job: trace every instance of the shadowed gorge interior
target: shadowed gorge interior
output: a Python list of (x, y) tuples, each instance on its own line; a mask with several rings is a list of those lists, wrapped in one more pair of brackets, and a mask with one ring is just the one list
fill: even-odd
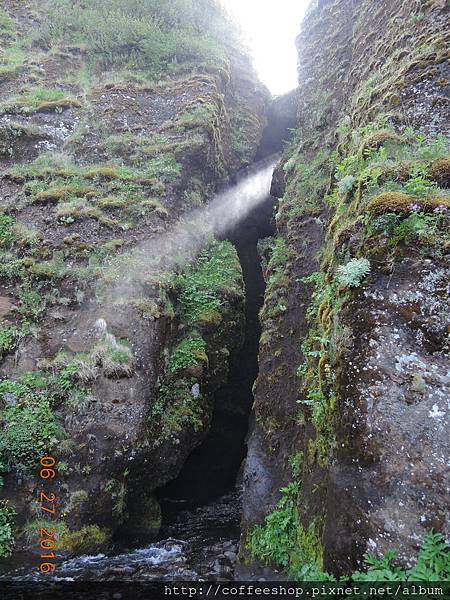
[[(266, 198), (231, 229), (221, 233), (222, 236), (232, 242), (237, 251), (243, 272), (245, 287), (245, 325), (242, 348), (231, 356), (227, 384), (217, 391), (214, 398), (214, 408), (210, 431), (204, 442), (191, 453), (177, 478), (158, 492), (163, 503), (172, 500), (182, 500), (193, 504), (215, 499), (233, 486), (246, 451), (245, 444), (251, 407), (253, 403), (252, 387), (258, 374), (258, 364), (257, 360), (260, 332), (259, 313), (263, 300), (265, 285), (261, 264), (261, 257), (258, 251), (258, 240), (272, 236), (274, 232), (273, 212), (275, 201), (268, 193)], [(260, 167), (257, 163), (251, 168), (251, 172), (257, 172)], [(245, 172), (240, 174), (240, 180), (247, 176)]]

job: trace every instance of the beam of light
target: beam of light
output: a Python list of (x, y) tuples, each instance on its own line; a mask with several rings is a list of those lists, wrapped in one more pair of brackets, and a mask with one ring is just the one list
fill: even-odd
[(280, 156), (276, 155), (262, 161), (253, 167), (251, 171), (237, 183), (216, 196), (209, 205), (193, 210), (160, 234), (142, 243), (134, 252), (117, 276), (116, 281), (107, 292), (106, 305), (110, 307), (115, 304), (128, 303), (130, 299), (142, 293), (142, 287), (162, 273), (180, 269), (197, 256), (215, 235), (219, 238), (225, 233), (234, 227), (269, 196), (273, 170)]
[(300, 32), (300, 27), (302, 19), (310, 0), (219, 0), (233, 19), (240, 26), (252, 52), (254, 65), (262, 82), (267, 86), (274, 95), (284, 94), (297, 86), (297, 51), (295, 45), (295, 38)]

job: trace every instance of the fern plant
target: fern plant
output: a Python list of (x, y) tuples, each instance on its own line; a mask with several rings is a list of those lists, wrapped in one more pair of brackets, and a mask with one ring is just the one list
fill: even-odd
[(447, 581), (450, 576), (450, 545), (446, 543), (443, 534), (430, 532), (426, 535), (423, 543), (420, 549), (416, 565), (412, 569), (404, 571), (401, 567), (392, 564), (398, 554), (394, 551), (390, 551), (386, 553), (384, 557), (380, 559), (370, 554), (364, 556), (365, 564), (368, 568), (367, 573), (357, 572), (353, 573), (352, 578), (355, 581)]
[(430, 532), (426, 537), (420, 549), (417, 564), (408, 573), (408, 579), (412, 581), (448, 581), (450, 578), (450, 544), (446, 543), (443, 534)]
[(370, 263), (366, 258), (355, 259), (350, 260), (347, 264), (338, 267), (337, 272), (337, 278), (339, 283), (344, 286), (350, 288), (355, 287), (359, 287), (364, 279), (370, 271)]

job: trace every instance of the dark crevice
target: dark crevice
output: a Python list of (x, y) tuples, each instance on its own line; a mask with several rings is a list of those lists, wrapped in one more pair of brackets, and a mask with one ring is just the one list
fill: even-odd
[[(244, 342), (240, 350), (230, 358), (228, 383), (216, 392), (213, 415), (209, 433), (201, 445), (190, 454), (178, 477), (156, 492), (163, 512), (163, 524), (173, 522), (180, 510), (197, 507), (213, 501), (230, 491), (235, 485), (247, 452), (246, 439), (248, 432), (250, 415), (254, 400), (253, 385), (258, 375), (258, 355), (261, 330), (258, 314), (263, 303), (265, 286), (257, 240), (275, 235), (275, 225), (273, 214), (276, 200), (268, 191), (265, 198), (232, 228), (217, 237), (231, 241), (236, 248), (242, 267), (246, 293)], [(284, 96), (275, 99), (268, 115), (268, 120), (254, 164), (240, 172), (236, 178), (238, 182), (266, 166), (289, 139), (296, 119), (296, 90)]]
[(197, 506), (212, 501), (229, 491), (235, 484), (242, 463), (246, 454), (246, 438), (250, 413), (253, 403), (252, 388), (258, 374), (258, 353), (260, 333), (259, 311), (263, 302), (265, 286), (257, 245), (259, 239), (274, 235), (273, 211), (275, 199), (268, 194), (264, 200), (232, 229), (223, 233), (221, 237), (230, 241), (235, 245), (242, 266), (245, 285), (246, 298), (245, 313), (246, 321), (243, 346), (230, 360), (228, 382), (215, 395), (215, 403), (210, 431), (202, 444), (191, 453), (178, 477), (166, 485), (158, 494), (166, 522), (181, 508)]

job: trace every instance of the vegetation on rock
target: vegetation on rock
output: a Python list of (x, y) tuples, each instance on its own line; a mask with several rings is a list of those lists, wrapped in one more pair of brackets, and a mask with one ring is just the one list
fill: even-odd
[(420, 547), (415, 565), (407, 570), (394, 562), (398, 554), (394, 551), (390, 551), (381, 559), (370, 553), (364, 555), (364, 571), (357, 571), (345, 575), (339, 579), (323, 570), (323, 550), (321, 541), (313, 524), (306, 531), (299, 520), (297, 505), (301, 485), (296, 481), (281, 490), (282, 496), (275, 510), (267, 516), (264, 525), (255, 527), (251, 533), (248, 543), (248, 549), (252, 557), (266, 564), (274, 564), (284, 569), (292, 580), (299, 581), (368, 581), (372, 582), (391, 581), (446, 581), (450, 575), (450, 546), (445, 540), (443, 534), (431, 532), (427, 534)]
[(28, 471), (36, 467), (40, 457), (53, 448), (57, 441), (63, 437), (63, 430), (57, 423), (52, 408), (61, 396), (66, 393), (66, 373), (62, 373), (58, 376), (48, 379), (39, 372), (31, 372), (22, 376), (18, 381), (4, 380), (0, 382), (1, 410), (1, 418), (3, 422), (3, 429), (0, 444), (0, 471), (4, 473), (11, 470), (18, 471)]
[(230, 242), (213, 242), (210, 248), (203, 250), (192, 268), (188, 270), (177, 278), (178, 300), (181, 308), (183, 321), (190, 325), (201, 325), (210, 322), (215, 324), (220, 317), (221, 296), (225, 293), (232, 294), (240, 294), (241, 271), (235, 250)]
[[(331, 577), (323, 568), (360, 580), (436, 580), (448, 577), (448, 549), (441, 533), (432, 532), (431, 527), (444, 528), (446, 503), (443, 486), (426, 484), (426, 473), (441, 471), (448, 447), (443, 435), (446, 408), (436, 400), (446, 394), (444, 381), (436, 377), (424, 383), (423, 373), (444, 372), (446, 341), (444, 281), (449, 243), (448, 138), (441, 134), (446, 130), (445, 104), (440, 97), (446, 82), (439, 69), (447, 57), (441, 24), (445, 9), (434, 3), (419, 3), (413, 8), (398, 2), (380, 2), (374, 10), (369, 1), (350, 6), (338, 1), (310, 4), (299, 39), (299, 124), (274, 178), (280, 196), (273, 256), (268, 267), (268, 285), (261, 315), (260, 372), (255, 387), (255, 425), (249, 445), (251, 455), (247, 462), (244, 527), (249, 553), (254, 559), (282, 567), (292, 578), (316, 580)], [(418, 496), (433, 498), (433, 511), (424, 511)], [(369, 547), (375, 552), (364, 557), (366, 573), (354, 572)], [(382, 44), (368, 42), (374, 29), (382, 32)], [(260, 504), (274, 506), (283, 490), (277, 508), (265, 516)], [(403, 517), (392, 507), (409, 505)], [(278, 248), (285, 249), (281, 265), (276, 258)], [(391, 422), (404, 421), (395, 433)], [(415, 560), (419, 538), (424, 545)], [(430, 442), (435, 455), (423, 451)], [(415, 477), (418, 463), (425, 475)], [(289, 468), (295, 466), (294, 484)], [(387, 477), (398, 484), (386, 486)], [(411, 360), (409, 370), (401, 362)]]
[[(284, 225), (285, 214), (292, 221), (300, 215), (314, 215), (321, 203), (316, 182), (324, 177), (325, 169), (334, 170), (334, 184), (324, 197), (332, 211), (324, 244), (320, 252), (322, 269), (302, 279), (303, 283), (312, 287), (312, 298), (306, 314), (310, 329), (301, 346), (303, 362), (298, 369), (302, 394), (300, 415), (299, 422), (310, 419), (315, 429), (315, 434), (307, 443), (306, 460), (302, 461), (299, 473), (306, 473), (316, 464), (325, 469), (332, 462), (336, 446), (336, 407), (341, 405), (342, 392), (340, 378), (342, 363), (347, 351), (351, 333), (340, 317), (351, 298), (352, 288), (358, 288), (372, 269), (367, 256), (388, 261), (408, 251), (408, 245), (419, 243), (424, 256), (439, 257), (443, 246), (448, 243), (448, 191), (432, 180), (430, 166), (447, 155), (448, 143), (441, 137), (428, 143), (408, 129), (405, 137), (396, 136), (383, 119), (354, 132), (346, 154), (339, 158), (319, 152), (306, 168), (301, 156), (285, 157), (284, 169), (289, 175), (285, 196), (281, 199), (277, 220), (280, 230)], [(301, 499), (297, 483), (282, 489), (283, 496), (275, 511), (268, 515), (264, 526), (255, 528), (251, 533), (249, 548), (255, 558), (271, 561), (287, 569), (291, 577), (318, 579), (331, 577), (322, 572), (321, 551), (322, 520), (310, 525), (306, 532), (300, 519)], [(448, 550), (439, 534), (430, 534), (426, 539), (415, 568), (409, 571), (390, 565), (396, 554), (389, 554), (381, 561), (370, 555), (366, 556), (367, 578), (394, 577), (413, 580), (420, 572), (431, 578), (442, 577), (447, 568)], [(285, 276), (289, 254), (284, 253), (281, 268), (276, 266), (277, 248), (285, 247), (291, 242), (289, 237), (278, 237), (269, 268), (272, 275), (266, 292), (265, 305), (261, 314), (262, 319), (275, 315), (272, 305), (274, 283)], [(353, 234), (355, 238), (350, 255), (344, 244)], [(434, 551), (440, 556), (436, 563), (425, 560)], [(364, 579), (364, 574), (354, 573), (354, 579)]]
[[(204, 205), (218, 184), (254, 158), (263, 126), (268, 93), (258, 82), (239, 40), (239, 33), (215, 0), (160, 0), (123, 2), (49, 0), (13, 3), (0, 12), (0, 169), (3, 194), (0, 212), (0, 354), (2, 359), (0, 468), (11, 505), (17, 504), (16, 547), (25, 548), (37, 526), (23, 506), (34, 466), (42, 452), (60, 452), (57, 487), (65, 524), (64, 542), (75, 554), (84, 551), (90, 539), (101, 548), (104, 536), (94, 528), (106, 522), (112, 531), (134, 516), (130, 490), (142, 474), (129, 464), (146, 463), (153, 476), (145, 476), (146, 495), (151, 498), (154, 488), (175, 476), (188, 452), (203, 439), (211, 416), (213, 391), (227, 379), (229, 353), (239, 345), (243, 308), (242, 277), (237, 256), (231, 244), (213, 241), (190, 266), (166, 274), (158, 256), (144, 255), (149, 242), (160, 239), (190, 210)], [(169, 467), (155, 447), (164, 442), (172, 449), (173, 464)], [(95, 497), (94, 514), (87, 519), (84, 505)], [(106, 318), (104, 332), (96, 329), (98, 317)]]
[(105, 550), (110, 540), (110, 534), (96, 525), (87, 525), (76, 531), (70, 531), (64, 530), (61, 535), (60, 540), (60, 546), (71, 555), (91, 553), (98, 553)]
[(176, 342), (171, 352), (165, 379), (159, 390), (158, 399), (151, 409), (151, 419), (155, 419), (160, 430), (154, 443), (158, 444), (168, 436), (177, 434), (184, 423), (190, 423), (196, 432), (205, 428), (205, 403), (210, 385), (217, 385), (215, 379), (217, 366), (211, 368), (209, 356), (220, 347), (220, 365), (226, 364), (228, 356), (225, 345), (237, 346), (240, 337), (237, 331), (236, 311), (235, 302), (243, 300), (242, 289), (242, 273), (236, 251), (229, 241), (212, 241), (210, 245), (200, 252), (196, 259), (174, 278), (174, 307), (176, 315), (182, 325), (183, 334)]
[(146, 4), (136, 0), (118, 1), (89, 0), (81, 5), (74, 4), (69, 0), (46, 0), (47, 17), (36, 37), (39, 42), (45, 45), (62, 42), (78, 46), (87, 52), (93, 63), (104, 69), (115, 67), (141, 68), (153, 76), (162, 75), (166, 76), (170, 70), (175, 70), (180, 64), (203, 61), (221, 63), (226, 55), (225, 40), (231, 36), (230, 43), (235, 37), (234, 28), (228, 26), (218, 3), (211, 0), (201, 0), (194, 3), (189, 0), (178, 0), (170, 2), (166, 0), (155, 0)]
[(14, 541), (15, 537), (14, 533), (14, 523), (15, 509), (5, 500), (0, 500), (0, 558), (4, 558), (10, 555), (14, 546)]

